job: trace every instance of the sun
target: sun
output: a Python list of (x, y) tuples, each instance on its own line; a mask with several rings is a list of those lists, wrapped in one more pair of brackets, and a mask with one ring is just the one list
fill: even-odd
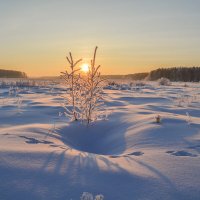
[(81, 70), (86, 73), (89, 72), (89, 65), (88, 64), (84, 64), (81, 66)]

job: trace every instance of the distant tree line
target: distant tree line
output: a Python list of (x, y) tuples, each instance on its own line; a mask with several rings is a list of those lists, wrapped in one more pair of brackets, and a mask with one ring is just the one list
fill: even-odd
[(153, 81), (157, 80), (161, 78), (166, 78), (172, 81), (195, 82), (200, 82), (200, 67), (173, 67), (171, 68), (160, 68), (152, 71), (148, 73), (139, 73), (124, 75), (106, 75), (102, 76), (105, 78), (120, 79), (124, 79), (141, 80), (145, 79)]
[(148, 75), (150, 73), (134, 73), (136, 74), (121, 75), (102, 75), (102, 78), (111, 79), (128, 79), (137, 80), (141, 80), (145, 79)]
[(27, 78), (27, 77), (26, 73), (18, 71), (10, 70), (8, 70), (0, 69), (0, 78)]
[(200, 80), (200, 67), (174, 67), (172, 68), (160, 68), (156, 70), (151, 71), (148, 76), (148, 80), (153, 80), (151, 81), (157, 80), (163, 77), (167, 78), (171, 81), (175, 81), (192, 82), (199, 82)]

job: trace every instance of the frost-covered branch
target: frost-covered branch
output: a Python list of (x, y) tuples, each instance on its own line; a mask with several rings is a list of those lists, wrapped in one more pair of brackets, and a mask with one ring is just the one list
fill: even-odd
[[(70, 65), (70, 69), (69, 71), (61, 72), (62, 73), (61, 78), (63, 78), (68, 89), (67, 91), (67, 95), (65, 98), (65, 106), (64, 104), (65, 111), (65, 115), (69, 116), (73, 120), (78, 120), (77, 107), (77, 103), (79, 95), (79, 89), (80, 85), (79, 84), (80, 74), (78, 74), (78, 73), (80, 69), (75, 67), (83, 59), (80, 59), (74, 62), (71, 52), (69, 53), (69, 57), (67, 56), (66, 58)], [(70, 107), (71, 105), (71, 109)]]

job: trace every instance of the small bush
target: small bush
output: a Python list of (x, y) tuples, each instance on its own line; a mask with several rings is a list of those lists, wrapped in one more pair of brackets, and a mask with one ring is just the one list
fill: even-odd
[(63, 78), (68, 89), (67, 91), (67, 95), (65, 97), (65, 103), (63, 107), (65, 108), (65, 115), (69, 116), (72, 120), (78, 120), (79, 116), (78, 117), (79, 111), (78, 102), (80, 98), (80, 74), (78, 74), (78, 73), (80, 69), (75, 67), (77, 66), (77, 64), (82, 60), (80, 59), (74, 62), (71, 52), (69, 53), (69, 57), (66, 57), (70, 65), (70, 70), (64, 72), (60, 72), (62, 73), (61, 78)]
[(156, 123), (161, 123), (161, 117), (162, 116), (158, 115), (155, 117)]
[(100, 110), (102, 105), (103, 105), (103, 95), (102, 97), (103, 91), (103, 87), (101, 83), (105, 80), (101, 79), (100, 73), (99, 71), (100, 65), (96, 66), (96, 58), (97, 48), (96, 46), (94, 53), (93, 58), (91, 61), (91, 65), (89, 68), (89, 70), (86, 75), (81, 78), (82, 82), (81, 83), (81, 97), (82, 95), (81, 104), (81, 119), (87, 123), (88, 124), (93, 121), (97, 120), (98, 118), (101, 114)]
[(136, 87), (143, 87), (147, 85), (145, 82), (141, 81), (136, 81), (135, 84)]
[(65, 115), (69, 117), (73, 120), (80, 120), (88, 124), (98, 119), (99, 116), (102, 115), (100, 111), (101, 107), (103, 104), (103, 84), (102, 86), (103, 78), (102, 80), (99, 71), (100, 65), (96, 66), (96, 58), (97, 48), (96, 46), (94, 53), (93, 59), (91, 60), (91, 64), (89, 67), (89, 71), (84, 74), (79, 73), (80, 68), (75, 68), (77, 64), (81, 61), (81, 59), (75, 62), (74, 62), (71, 52), (69, 59), (67, 56), (67, 59), (70, 64), (70, 72), (66, 71), (67, 72), (63, 72), (61, 77), (65, 80), (65, 84), (68, 89), (66, 97), (64, 95), (65, 102), (64, 106), (65, 110)]
[(104, 196), (100, 194), (101, 195), (96, 195), (94, 198), (93, 195), (91, 193), (85, 192), (84, 192), (80, 198), (80, 200), (103, 200), (104, 198)]
[(163, 77), (159, 79), (158, 80), (159, 85), (167, 86), (171, 85), (171, 83), (169, 79)]

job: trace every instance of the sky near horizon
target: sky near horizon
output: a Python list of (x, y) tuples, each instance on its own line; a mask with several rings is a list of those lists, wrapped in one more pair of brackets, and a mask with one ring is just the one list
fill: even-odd
[(75, 59), (82, 58), (84, 63), (89, 62), (95, 46), (99, 46), (97, 58), (97, 63), (101, 65), (102, 74), (125, 74), (141, 72), (146, 72), (159, 67), (188, 66), (200, 66), (200, 0), (105, 0), (5, 0), (0, 0), (0, 69), (10, 69), (24, 71), (30, 76), (55, 76), (60, 74), (60, 71), (64, 71), (68, 65), (65, 57), (70, 50), (73, 54)]

